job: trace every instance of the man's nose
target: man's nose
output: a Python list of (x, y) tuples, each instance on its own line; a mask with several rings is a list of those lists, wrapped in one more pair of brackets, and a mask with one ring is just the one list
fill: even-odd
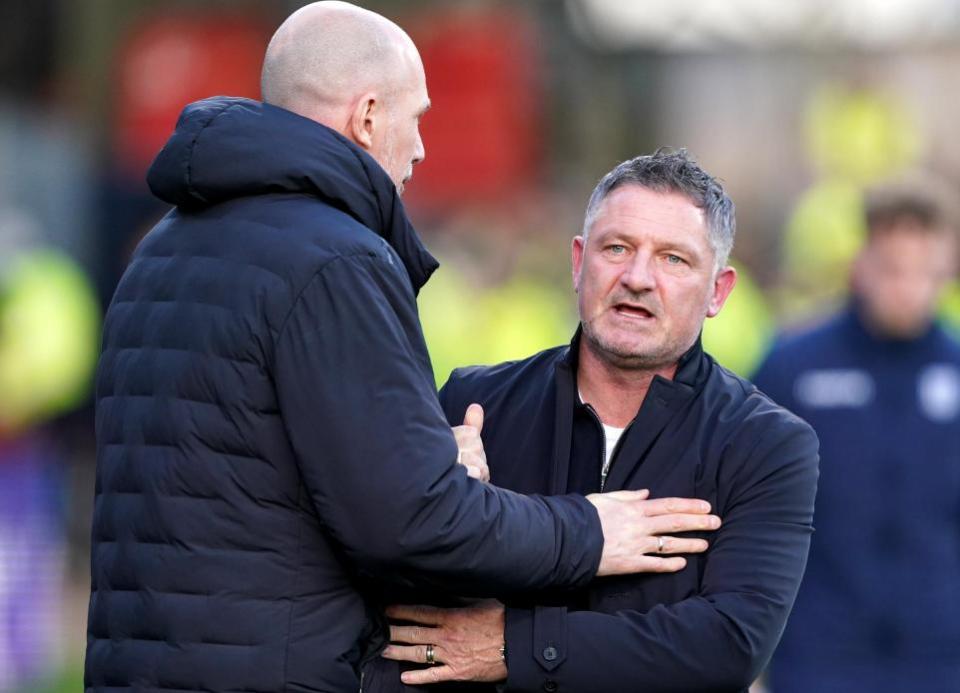
[(417, 137), (416, 144), (412, 162), (414, 164), (418, 164), (425, 159), (425, 150), (421, 136), (418, 131)]
[(637, 253), (625, 267), (620, 277), (620, 284), (634, 293), (653, 290), (657, 284), (652, 258), (644, 253)]

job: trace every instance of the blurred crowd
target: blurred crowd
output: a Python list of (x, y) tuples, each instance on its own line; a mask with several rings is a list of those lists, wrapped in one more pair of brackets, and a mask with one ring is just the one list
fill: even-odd
[[(865, 49), (855, 26), (826, 32), (799, 19), (762, 18), (754, 4), (733, 2), (723, 23), (684, 33), (686, 18), (650, 4), (650, 23), (685, 39), (666, 42), (644, 30), (630, 36), (625, 18), (613, 33), (603, 8), (617, 3), (494, 0), (360, 2), (407, 26), (422, 52), (434, 109), (423, 123), (426, 157), (405, 197), (414, 223), (443, 263), (420, 296), (420, 310), (439, 385), (456, 365), (507, 361), (569, 340), (576, 325), (567, 245), (580, 225), (582, 204), (601, 173), (619, 161), (663, 145), (685, 147), (709, 170), (720, 175), (738, 206), (738, 286), (719, 317), (707, 322), (704, 347), (729, 369), (750, 377), (766, 359), (762, 386), (830, 436), (822, 464), (865, 448), (855, 436), (894, 432), (885, 448), (857, 462), (880, 464), (881, 488), (911, 498), (881, 515), (914, 527), (884, 524), (880, 540), (842, 530), (843, 514), (874, 518), (876, 496), (833, 491), (845, 475), (823, 470), (821, 504), (840, 495), (844, 510), (826, 509), (823, 547), (836, 529), (851, 555), (867, 560), (880, 551), (877, 569), (900, 577), (892, 584), (940, 590), (918, 569), (929, 554), (910, 554), (925, 523), (960, 557), (960, 449), (957, 444), (893, 449), (897, 442), (935, 435), (920, 425), (895, 427), (914, 413), (903, 402), (911, 397), (913, 379), (897, 390), (871, 386), (869, 422), (888, 417), (887, 431), (857, 420), (829, 429), (837, 414), (816, 397), (839, 397), (841, 406), (862, 383), (861, 370), (880, 381), (925, 377), (920, 399), (932, 422), (952, 421), (960, 408), (960, 380), (954, 371), (926, 371), (940, 359), (884, 352), (883, 369), (857, 363), (807, 364), (834, 379), (811, 395), (768, 356), (778, 337), (818, 324), (837, 311), (853, 311), (898, 269), (855, 270), (876, 237), (868, 193), (881, 182), (907, 178), (942, 202), (943, 216), (926, 226), (957, 228), (949, 210), (960, 200), (959, 92), (950, 81), (960, 67), (960, 24), (904, 22), (902, 36), (860, 14), (864, 35), (885, 30)], [(90, 509), (93, 493), (93, 412), (89, 404), (103, 310), (136, 242), (166, 209), (146, 189), (145, 169), (168, 135), (183, 104), (215, 93), (257, 98), (260, 61), (269, 33), (300, 2), (105, 0), (93, 4), (48, 0), (0, 5), (0, 692), (78, 690), (85, 633)], [(923, 330), (887, 337), (867, 326), (878, 341), (908, 342), (923, 337), (934, 313), (945, 334), (960, 330), (960, 286), (954, 278), (956, 245), (944, 244), (919, 253), (949, 259), (912, 314), (923, 316)], [(888, 662), (912, 650), (901, 641), (911, 629), (889, 608), (887, 617), (862, 624)], [(818, 593), (800, 594), (806, 617), (831, 600), (829, 573), (846, 569), (829, 550), (810, 552)], [(902, 466), (915, 450), (929, 471), (930, 489), (911, 487)], [(879, 589), (851, 618), (879, 609), (898, 595)], [(922, 212), (897, 216), (892, 222), (925, 225)], [(960, 613), (958, 597), (943, 594), (945, 613)], [(909, 287), (935, 271), (920, 261)], [(807, 662), (787, 628), (793, 661)], [(856, 575), (836, 588), (859, 594)], [(886, 251), (897, 261), (916, 249)], [(936, 501), (925, 495), (931, 488), (948, 494)]]

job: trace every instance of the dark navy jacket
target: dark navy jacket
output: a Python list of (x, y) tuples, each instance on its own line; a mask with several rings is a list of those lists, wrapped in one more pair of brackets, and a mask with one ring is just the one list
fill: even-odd
[(470, 480), (456, 461), (456, 445), (439, 404), (415, 306), (415, 294), (436, 266), (410, 227), (392, 182), (372, 158), (327, 128), (281, 109), (246, 100), (219, 97), (188, 106), (148, 175), (154, 193), (177, 207), (146, 236), (119, 285), (106, 318), (96, 389), (98, 458), (92, 538), (92, 577), (85, 684), (88, 691), (357, 691), (363, 661), (376, 655), (385, 638), (379, 601), (368, 580), (467, 594), (584, 584), (595, 574), (603, 541), (596, 512), (582, 497), (530, 499)]
[[(707, 554), (691, 558), (682, 572), (598, 579), (584, 590), (508, 596), (506, 635), (509, 691), (563, 691), (583, 693), (744, 691), (766, 665), (784, 626), (802, 576), (812, 529), (813, 504), (817, 480), (817, 439), (806, 424), (715, 363), (697, 344), (684, 356), (673, 382), (657, 376), (637, 416), (620, 440), (604, 490), (649, 488), (654, 497), (680, 496), (707, 499), (725, 522), (718, 532), (703, 535), (712, 544)], [(492, 367), (456, 370), (440, 394), (449, 422), (462, 421), (464, 410), (474, 400), (485, 407), (484, 439), (494, 484), (526, 493), (590, 492), (599, 486), (603, 439), (598, 419), (578, 401), (575, 380), (577, 339), (572, 346), (549, 350), (525, 360)]]
[(821, 441), (822, 474), (816, 510), (818, 530), (812, 543), (807, 573), (791, 621), (773, 661), (771, 676), (775, 692), (832, 691), (881, 693), (910, 690), (939, 693), (960, 691), (960, 346), (937, 325), (919, 339), (910, 342), (882, 341), (868, 334), (852, 308), (811, 330), (782, 338), (755, 376), (759, 387), (812, 424)]

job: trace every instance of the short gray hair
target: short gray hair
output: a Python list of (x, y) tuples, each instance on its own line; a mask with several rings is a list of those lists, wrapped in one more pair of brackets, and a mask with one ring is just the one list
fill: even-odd
[(602, 203), (611, 192), (625, 185), (637, 185), (658, 192), (670, 192), (682, 194), (703, 211), (707, 222), (708, 238), (715, 253), (717, 269), (726, 265), (732, 248), (736, 229), (735, 206), (718, 181), (702, 169), (685, 149), (660, 148), (651, 155), (639, 156), (621, 163), (602, 178), (592, 193), (587, 206), (582, 234), (586, 238)]

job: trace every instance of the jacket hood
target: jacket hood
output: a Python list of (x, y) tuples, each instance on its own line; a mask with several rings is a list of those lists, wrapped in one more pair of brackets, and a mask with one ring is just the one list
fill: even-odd
[(385, 239), (396, 251), (404, 263), (416, 293), (438, 266), (437, 261), (427, 252), (408, 219), (393, 181), (371, 156), (338, 133), (318, 123), (281, 108), (248, 99), (219, 96), (192, 103), (183, 110), (173, 134), (150, 167), (146, 178), (151, 190), (160, 199), (182, 208), (203, 207), (235, 198), (272, 193), (300, 193), (314, 196), (346, 213)]

